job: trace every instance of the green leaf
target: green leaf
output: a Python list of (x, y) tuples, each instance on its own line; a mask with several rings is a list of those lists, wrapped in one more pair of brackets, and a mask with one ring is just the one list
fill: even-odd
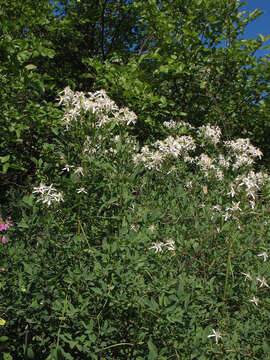
[(9, 338), (6, 336), (1, 336), (0, 338), (0, 342), (4, 342), (8, 340)]
[(21, 62), (23, 62), (29, 59), (31, 55), (31, 52), (27, 50), (24, 50), (17, 54), (17, 59)]
[(10, 163), (5, 163), (2, 167), (3, 171), (2, 169), (3, 174), (6, 174), (9, 167), (10, 167)]
[(33, 64), (29, 64), (24, 67), (28, 70), (34, 70), (38, 67), (37, 66)]
[(29, 347), (27, 350), (27, 359), (34, 359), (35, 357), (34, 353), (32, 349), (32, 348)]
[(13, 357), (8, 353), (4, 353), (3, 356), (3, 360), (13, 360)]
[(150, 338), (149, 341), (147, 343), (149, 351), (148, 360), (156, 360), (158, 356), (158, 351), (156, 346), (152, 341)]
[(0, 156), (0, 161), (3, 163), (8, 161), (10, 157), (10, 155), (5, 155), (7, 156)]
[(22, 200), (22, 201), (31, 207), (33, 205), (34, 195), (32, 194), (30, 195), (25, 195)]

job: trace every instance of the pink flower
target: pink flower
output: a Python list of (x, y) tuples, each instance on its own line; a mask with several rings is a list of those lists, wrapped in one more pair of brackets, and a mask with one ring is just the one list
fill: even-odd
[(1, 215), (0, 216), (0, 231), (6, 230), (10, 227), (12, 226), (11, 222), (12, 221), (8, 220), (5, 222), (4, 223)]
[(1, 241), (2, 241), (3, 244), (6, 244), (8, 241), (6, 237), (4, 236), (3, 236)]

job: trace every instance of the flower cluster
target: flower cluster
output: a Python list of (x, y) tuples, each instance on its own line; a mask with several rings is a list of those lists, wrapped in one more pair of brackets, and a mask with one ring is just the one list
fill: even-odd
[(154, 249), (156, 254), (158, 252), (163, 252), (163, 247), (167, 246), (167, 251), (175, 251), (175, 241), (170, 239), (170, 240), (167, 241), (167, 243), (160, 242), (152, 243), (152, 246), (148, 249)]
[[(206, 151), (204, 143), (200, 144), (200, 142), (191, 136), (169, 136), (163, 141), (157, 141), (151, 145), (146, 145), (141, 148), (140, 152), (135, 154), (133, 158), (135, 165), (143, 164), (143, 166), (149, 170), (153, 169), (161, 172), (165, 160), (169, 158), (178, 160), (181, 156), (183, 162), (196, 165), (204, 177), (223, 181), (225, 177), (231, 170), (234, 176), (234, 182), (229, 185), (230, 190), (226, 193), (233, 198), (245, 191), (252, 210), (256, 205), (256, 195), (263, 185), (270, 182), (270, 176), (261, 172), (256, 173), (248, 168), (253, 164), (256, 158), (261, 158), (263, 154), (260, 150), (251, 144), (249, 139), (238, 139), (234, 141), (221, 141), (221, 129), (217, 126), (205, 125), (196, 129), (188, 124), (183, 122), (176, 122), (172, 120), (163, 123), (164, 127), (168, 129), (173, 129), (177, 132), (180, 129), (184, 127), (196, 134), (197, 138), (202, 138), (215, 145), (219, 145), (220, 149), (220, 153), (215, 156), (211, 156)], [(236, 218), (234, 210), (227, 208), (224, 216), (226, 221), (231, 217)], [(197, 156), (192, 157), (190, 152), (196, 150)], [(175, 169), (174, 164), (167, 175)], [(199, 147), (203, 151), (198, 154)], [(250, 172), (242, 172), (246, 168)], [(234, 172), (238, 169), (239, 175)]]
[(235, 161), (233, 165), (233, 169), (237, 169), (243, 166), (249, 166), (253, 164), (254, 163), (254, 159), (257, 157), (261, 158), (263, 154), (260, 150), (256, 148), (251, 144), (249, 139), (245, 139), (241, 138), (234, 141), (225, 141), (224, 143), (225, 147), (229, 149), (232, 154), (235, 158)]
[(82, 115), (86, 113), (95, 114), (96, 123), (92, 125), (96, 127), (100, 127), (109, 122), (114, 121), (124, 124), (128, 125), (137, 123), (136, 122), (137, 117), (135, 113), (131, 111), (127, 108), (123, 108), (119, 109), (115, 102), (109, 98), (104, 90), (100, 90), (95, 92), (90, 92), (86, 95), (82, 92), (73, 92), (68, 86), (60, 93), (59, 104), (67, 108), (63, 118), (63, 121), (67, 129), (72, 123), (77, 121), (78, 118), (83, 119)]
[(206, 125), (204, 125), (198, 128), (197, 132), (198, 136), (203, 138), (209, 141), (215, 145), (219, 142), (220, 142), (221, 134), (221, 129), (217, 126), (212, 126), (208, 124)]
[(43, 204), (47, 204), (49, 206), (53, 203), (63, 201), (63, 197), (61, 193), (60, 192), (56, 192), (56, 190), (53, 186), (53, 184), (52, 184), (49, 186), (47, 186), (41, 183), (39, 187), (34, 187), (34, 189), (33, 193), (37, 193), (40, 194), (40, 198), (36, 201), (39, 202), (40, 200)]
[(160, 170), (163, 163), (167, 157), (172, 157), (177, 158), (180, 156), (187, 156), (189, 151), (194, 151), (196, 148), (195, 142), (191, 136), (179, 136), (175, 137), (169, 136), (163, 141), (158, 140), (152, 145), (155, 150), (151, 151), (147, 145), (142, 148), (139, 154), (134, 155), (133, 160), (136, 165), (142, 162), (147, 169), (153, 169)]
[(179, 129), (185, 127), (189, 129), (194, 129), (194, 127), (188, 123), (181, 121), (182, 122), (177, 122), (173, 120), (169, 120), (171, 121), (165, 121), (163, 124), (163, 126), (169, 129)]
[[(0, 215), (0, 232), (5, 231), (13, 225), (11, 223), (10, 220), (3, 221), (1, 214)], [(4, 244), (8, 242), (7, 238), (3, 235), (1, 239), (1, 242)]]
[(202, 153), (201, 155), (196, 157), (194, 162), (197, 164), (203, 173), (205, 177), (209, 177), (210, 175), (209, 170), (214, 170), (214, 174), (217, 179), (219, 180), (223, 180), (224, 176), (223, 171), (215, 165), (213, 164), (214, 160), (210, 158), (207, 154)]
[[(196, 148), (195, 141), (191, 136), (179, 137), (174, 138), (170, 136), (163, 141), (158, 141), (151, 146), (160, 148), (158, 151), (150, 151), (148, 146), (143, 147), (141, 150), (141, 154), (136, 155), (134, 159), (135, 165), (142, 161), (146, 168), (150, 169), (154, 168), (160, 170), (165, 155), (171, 155), (175, 157), (182, 155), (185, 162), (196, 163), (202, 171), (206, 177), (209, 177), (209, 170), (212, 169), (212, 172), (218, 180), (223, 180), (224, 175), (222, 169), (229, 169), (230, 167), (234, 170), (246, 166), (251, 166), (254, 162), (255, 158), (261, 158), (263, 154), (258, 148), (256, 148), (251, 144), (249, 139), (243, 139), (241, 138), (234, 141), (227, 141), (221, 142), (221, 130), (218, 126), (204, 125), (196, 129), (187, 123), (183, 122), (176, 122), (172, 120), (163, 123), (165, 128), (177, 130), (184, 128), (191, 130), (196, 130), (197, 137), (204, 139), (215, 145), (220, 144), (224, 146), (224, 150), (229, 153), (226, 157), (222, 154), (219, 154), (217, 158), (211, 158), (206, 154), (203, 153), (195, 158), (190, 157), (187, 152)], [(183, 144), (178, 144), (179, 138), (183, 138), (186, 142)], [(185, 153), (183, 150), (186, 145)], [(204, 147), (205, 143), (200, 146)]]
[(257, 193), (264, 184), (269, 182), (270, 178), (268, 174), (260, 172), (256, 173), (254, 171), (250, 171), (248, 174), (238, 175), (235, 181), (237, 185), (237, 190), (240, 192), (243, 186), (246, 191), (247, 196), (255, 200), (256, 195)]

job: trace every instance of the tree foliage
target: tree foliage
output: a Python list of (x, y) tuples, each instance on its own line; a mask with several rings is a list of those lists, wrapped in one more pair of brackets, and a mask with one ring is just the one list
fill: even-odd
[(256, 51), (262, 48), (266, 39), (260, 34), (257, 39), (244, 39), (245, 28), (249, 22), (255, 20), (262, 12), (258, 10), (248, 13), (241, 12), (241, 4), (236, 0), (184, 0), (164, 1), (146, 0), (142, 1), (130, 0), (77, 0), (54, 2), (12, 0), (8, 3), (0, 1), (1, 36), (1, 64), (0, 68), (1, 94), (1, 124), (0, 133), (2, 141), (0, 147), (1, 172), (5, 182), (18, 181), (18, 174), (34, 174), (35, 162), (29, 159), (39, 159), (44, 143), (54, 142), (60, 112), (55, 105), (55, 97), (67, 84), (75, 90), (88, 91), (105, 88), (111, 97), (121, 105), (129, 106), (138, 116), (137, 128), (133, 131), (144, 141), (159, 134), (163, 122), (170, 119), (187, 121), (195, 126), (209, 123), (221, 126), (227, 138), (240, 137), (250, 137), (254, 144), (260, 146), (266, 155), (270, 154), (268, 139), (270, 131), (269, 106), (269, 79), (270, 75), (269, 58), (255, 58)]

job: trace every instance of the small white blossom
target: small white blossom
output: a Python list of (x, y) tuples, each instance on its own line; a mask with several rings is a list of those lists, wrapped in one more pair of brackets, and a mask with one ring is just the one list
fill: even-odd
[(167, 250), (170, 251), (175, 251), (175, 241), (170, 239), (169, 241), (168, 239), (168, 242), (164, 244), (164, 246), (168, 246)]
[(137, 229), (135, 225), (133, 224), (132, 223), (130, 227), (131, 229), (132, 230), (134, 231), (137, 232)]
[(231, 216), (231, 214), (227, 212), (226, 213), (221, 216), (223, 216), (225, 221), (227, 221)]
[(216, 344), (218, 344), (219, 339), (223, 338), (222, 337), (220, 332), (216, 331), (213, 329), (211, 330), (213, 330), (213, 334), (208, 335), (208, 338), (215, 337)]
[(220, 212), (221, 211), (221, 207), (218, 205), (214, 205), (212, 208), (213, 212), (215, 209), (216, 212)]
[(258, 277), (257, 280), (258, 281), (261, 283), (259, 287), (261, 288), (262, 287), (268, 287), (269, 289), (269, 285), (266, 283), (266, 279), (263, 277), (262, 279)]
[(82, 167), (78, 167), (74, 172), (76, 173), (74, 174), (80, 174), (78, 175), (84, 176), (83, 169)]
[(232, 197), (234, 197), (236, 193), (234, 188), (231, 184), (231, 189), (229, 193), (226, 194), (229, 195)]
[(224, 155), (220, 154), (219, 155), (217, 160), (219, 165), (223, 167), (228, 168), (230, 167), (230, 159), (231, 161), (230, 157), (226, 158), (225, 159)]
[(243, 273), (242, 271), (242, 273), (245, 277), (244, 281), (248, 280), (247, 279), (252, 281), (253, 280), (250, 274), (248, 273)]
[(75, 167), (71, 165), (65, 165), (65, 167), (61, 170), (69, 172), (71, 168)]
[(216, 174), (215, 175), (218, 180), (221, 181), (224, 179), (224, 175), (223, 171), (219, 169), (214, 169), (216, 170)]
[(254, 296), (253, 298), (248, 301), (252, 302), (257, 306), (258, 306), (259, 300), (259, 299)]
[(148, 249), (154, 249), (155, 251), (155, 253), (164, 251), (162, 250), (162, 246), (166, 245), (165, 244), (161, 242), (156, 242), (158, 243), (152, 243), (153, 246)]
[(238, 211), (242, 211), (239, 205), (240, 205), (240, 200), (239, 202), (235, 203), (237, 202), (232, 202), (232, 206), (233, 205), (231, 208), (229, 207), (226, 208), (226, 211), (230, 210), (234, 212)]
[(55, 201), (60, 202), (60, 201), (64, 201), (63, 198), (62, 194), (60, 192), (55, 194), (54, 193), (54, 197)]
[(87, 194), (87, 192), (84, 187), (80, 187), (82, 188), (77, 189), (77, 193), (83, 193)]
[(264, 258), (264, 262), (267, 260), (268, 256), (267, 252), (263, 251), (265, 252), (261, 252), (263, 253), (256, 255), (259, 257), (263, 257)]
[(176, 168), (177, 167), (173, 166), (172, 167), (167, 173), (167, 175), (176, 170)]
[(191, 188), (193, 184), (192, 185), (192, 181), (188, 181), (184, 186), (186, 188)]

